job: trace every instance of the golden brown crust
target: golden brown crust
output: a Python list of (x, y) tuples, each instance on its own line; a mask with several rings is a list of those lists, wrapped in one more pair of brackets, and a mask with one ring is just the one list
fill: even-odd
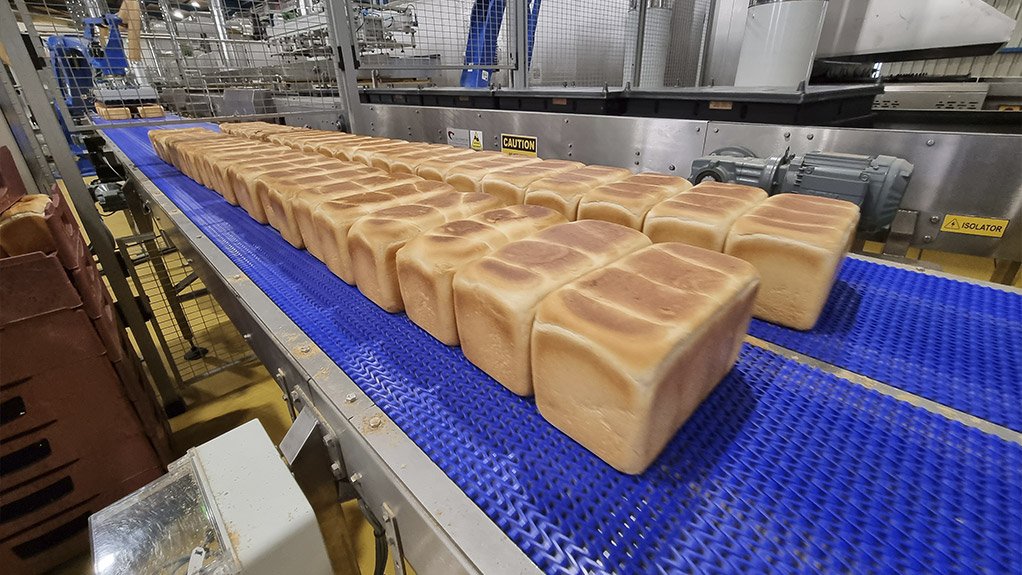
[(725, 252), (752, 263), (761, 274), (762, 284), (756, 301), (754, 316), (795, 329), (809, 329), (814, 326), (824, 308), (841, 262), (854, 236), (859, 216), (859, 209), (853, 204), (836, 200), (791, 194), (780, 194), (769, 198), (738, 218), (732, 227), (725, 245)]
[(700, 184), (686, 191), (666, 199), (649, 210), (643, 224), (643, 230), (655, 243), (670, 242), (679, 242), (716, 251), (723, 251), (728, 232), (737, 218), (767, 198), (766, 192), (758, 188), (741, 185), (710, 182)]
[(348, 241), (353, 273), (356, 283), (365, 296), (384, 309), (391, 312), (400, 311), (405, 307), (400, 292), (396, 258), (397, 252), (410, 240), (432, 228), (447, 222), (464, 218), (499, 206), (500, 202), (495, 198), (486, 194), (449, 192), (425, 197), (411, 204), (386, 208), (358, 220), (350, 228)]
[(532, 388), (529, 354), (529, 338), (535, 306), (549, 293), (576, 278), (650, 244), (649, 240), (639, 232), (614, 224), (598, 221), (580, 221), (549, 227), (525, 239), (507, 244), (490, 254), (459, 269), (453, 281), (456, 320), (463, 351), (467, 358), (512, 391), (521, 395), (531, 394)]
[(757, 283), (756, 272), (749, 264), (728, 256), (681, 244), (663, 243), (639, 250), (584, 276), (551, 293), (538, 306), (532, 337), (532, 357), (537, 405), (543, 417), (617, 469), (626, 473), (641, 473), (733, 365), (746, 330)]
[(27, 214), (34, 215), (43, 215), (51, 203), (50, 197), (45, 194), (29, 194), (21, 197), (10, 207), (0, 215), (0, 220), (7, 220), (18, 216)]

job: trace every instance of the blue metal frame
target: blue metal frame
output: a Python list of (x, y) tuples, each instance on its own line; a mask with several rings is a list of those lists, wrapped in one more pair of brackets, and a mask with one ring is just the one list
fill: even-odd
[[(468, 66), (481, 66), (482, 68), (470, 68), (462, 71), (460, 86), (467, 88), (485, 88), (491, 86), (493, 71), (491, 67), (497, 65), (497, 41), (500, 31), (506, 6), (506, 0), (475, 0), (472, 9), (464, 63)], [(534, 45), (535, 33), (541, 4), (541, 0), (523, 0), (528, 2), (527, 31), (527, 61), (526, 66), (530, 68)]]

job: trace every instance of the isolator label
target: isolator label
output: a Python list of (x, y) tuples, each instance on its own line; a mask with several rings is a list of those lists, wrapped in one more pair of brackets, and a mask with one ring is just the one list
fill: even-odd
[(501, 134), (501, 151), (506, 154), (515, 155), (520, 155), (532, 157), (537, 157), (537, 137), (509, 134)]
[(950, 214), (946, 214), (943, 221), (940, 231), (980, 236), (999, 238), (1003, 236), (1009, 220), (1004, 219), (988, 218)]

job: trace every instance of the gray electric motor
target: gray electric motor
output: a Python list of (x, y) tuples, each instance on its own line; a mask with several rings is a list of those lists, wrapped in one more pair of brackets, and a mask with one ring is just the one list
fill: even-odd
[(891, 223), (899, 207), (913, 170), (913, 165), (904, 159), (883, 155), (871, 156), (851, 154), (818, 152), (759, 158), (744, 148), (725, 148), (693, 161), (691, 180), (695, 183), (710, 180), (743, 184), (762, 188), (772, 195), (779, 193), (795, 193), (847, 200), (859, 206), (861, 210), (859, 229), (868, 232), (880, 231)]

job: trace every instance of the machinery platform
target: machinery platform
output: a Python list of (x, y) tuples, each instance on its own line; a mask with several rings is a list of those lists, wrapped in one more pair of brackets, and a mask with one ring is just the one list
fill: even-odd
[[(1022, 350), (1022, 295), (855, 259), (847, 260), (820, 326), (804, 334), (755, 321), (750, 334), (950, 407), (948, 417), (747, 343), (736, 366), (643, 476), (621, 475), (545, 422), (530, 399), (515, 396), (469, 363), (458, 348), (443, 346), (400, 314), (387, 314), (304, 251), (294, 249), (273, 231), (155, 157), (143, 127), (106, 130), (107, 138), (370, 398), (464, 495), (464, 505), (478, 507), (542, 572), (865, 573), (1003, 573), (1019, 570), (1022, 545)], [(468, 555), (483, 557), (508, 541), (478, 542)], [(999, 434), (953, 415), (960, 411), (997, 425)]]

